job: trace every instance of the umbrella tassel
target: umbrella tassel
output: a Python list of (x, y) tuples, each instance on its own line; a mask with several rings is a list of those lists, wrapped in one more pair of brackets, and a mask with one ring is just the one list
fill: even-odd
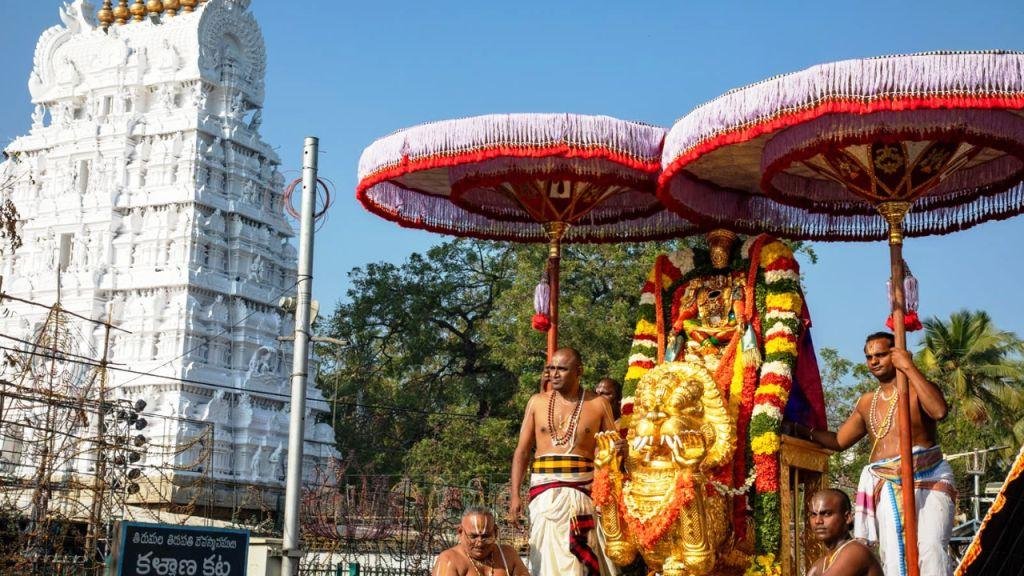
[[(917, 279), (913, 276), (908, 265), (903, 261), (904, 278), (903, 282), (904, 294), (904, 317), (905, 329), (908, 331), (914, 331), (921, 330), (923, 327), (918, 314), (919, 298), (919, 287)], [(893, 296), (891, 282), (887, 282), (887, 286), (889, 294), (889, 299), (890, 309), (892, 309), (893, 303)], [(894, 322), (891, 313), (886, 321), (886, 325), (890, 330), (894, 330)]]
[(532, 327), (536, 330), (542, 332), (546, 332), (551, 328), (550, 311), (550, 296), (551, 294), (550, 285), (546, 276), (541, 281), (535, 288), (534, 297), (534, 307), (535, 313), (532, 319)]

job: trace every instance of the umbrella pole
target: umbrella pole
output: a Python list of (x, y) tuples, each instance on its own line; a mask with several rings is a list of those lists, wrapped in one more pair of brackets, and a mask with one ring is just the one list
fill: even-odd
[(549, 254), (547, 264), (550, 293), (549, 313), (551, 325), (547, 333), (547, 361), (549, 363), (558, 346), (559, 293), (560, 259), (561, 241), (569, 224), (562, 222), (548, 222), (544, 226), (549, 239)]
[[(904, 546), (908, 576), (920, 576), (917, 533), (917, 512), (913, 479), (912, 438), (909, 389), (906, 375), (896, 370), (896, 383), (898, 394), (898, 415), (900, 470), (904, 516)], [(904, 319), (905, 306), (904, 281), (904, 271), (902, 251), (903, 239), (903, 220), (912, 203), (903, 201), (891, 201), (879, 204), (878, 209), (889, 224), (889, 235), (891, 278), (893, 328), (896, 348), (906, 349), (906, 335)]]

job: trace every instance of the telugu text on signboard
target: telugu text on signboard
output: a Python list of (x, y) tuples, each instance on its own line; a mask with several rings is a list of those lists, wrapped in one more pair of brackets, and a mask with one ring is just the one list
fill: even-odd
[(117, 554), (118, 576), (245, 576), (248, 546), (248, 531), (238, 530), (129, 522), (122, 522)]

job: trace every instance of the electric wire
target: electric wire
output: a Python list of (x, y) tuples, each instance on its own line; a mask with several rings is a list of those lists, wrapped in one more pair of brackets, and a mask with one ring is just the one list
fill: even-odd
[[(412, 413), (430, 416), (444, 416), (478, 421), (479, 417), (474, 414), (430, 410), (384, 404), (373, 404), (354, 402), (336, 402), (340, 406), (392, 412)], [(173, 376), (156, 374), (134, 370), (117, 366), (109, 366), (105, 368), (110, 371), (131, 374), (140, 377), (146, 376), (171, 381), (202, 386), (234, 392), (247, 392), (245, 390), (229, 385)], [(35, 356), (49, 359), (68, 360), (60, 356), (43, 352), (28, 351), (8, 346), (0, 345), (0, 349), (15, 353)], [(275, 397), (290, 400), (291, 394), (267, 391), (253, 391), (262, 396)], [(94, 367), (101, 367), (100, 363), (95, 361), (75, 360), (69, 360), (73, 363)], [(6, 335), (0, 333), (0, 337), (22, 342), (27, 342), (20, 339)], [(310, 401), (328, 404), (335, 404), (329, 399)], [(133, 382), (139, 378), (132, 378)], [(119, 386), (125, 386), (127, 382)]]

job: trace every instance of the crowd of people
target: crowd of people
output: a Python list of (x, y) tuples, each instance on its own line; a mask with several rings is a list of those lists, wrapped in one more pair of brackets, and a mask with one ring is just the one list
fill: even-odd
[[(806, 513), (811, 534), (824, 545), (825, 553), (812, 564), (808, 576), (879, 575), (899, 576), (907, 573), (902, 546), (903, 516), (899, 470), (899, 437), (895, 414), (900, 393), (895, 381), (898, 371), (907, 378), (910, 401), (921, 574), (936, 576), (953, 574), (947, 552), (956, 500), (955, 485), (950, 466), (943, 458), (936, 437), (937, 422), (946, 416), (947, 404), (940, 389), (922, 374), (907, 351), (895, 347), (893, 335), (879, 332), (867, 337), (864, 350), (868, 368), (879, 383), (875, 390), (862, 394), (849, 418), (835, 431), (814, 429), (798, 423), (786, 423), (784, 431), (835, 451), (846, 450), (865, 437), (872, 443), (870, 462), (863, 472), (852, 504), (848, 494), (836, 488), (821, 489), (810, 498)], [(438, 556), (433, 576), (516, 576), (615, 575), (619, 569), (602, 554), (602, 535), (589, 491), (594, 476), (595, 434), (616, 429), (622, 388), (614, 379), (604, 378), (590, 391), (582, 387), (583, 361), (578, 350), (563, 347), (552, 356), (541, 378), (540, 389), (527, 403), (511, 468), (511, 499), (507, 517), (514, 526), (520, 524), (525, 507), (521, 486), (529, 470), (529, 548), (528, 569), (511, 546), (498, 544), (494, 514), (483, 508), (468, 508), (458, 529), (460, 543)]]

